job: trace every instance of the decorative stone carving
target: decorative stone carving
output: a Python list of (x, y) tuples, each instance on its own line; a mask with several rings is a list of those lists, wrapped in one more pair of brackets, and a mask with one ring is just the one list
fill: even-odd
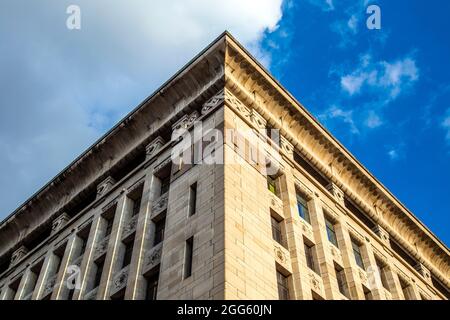
[(428, 268), (425, 267), (422, 263), (418, 263), (415, 267), (415, 268), (423, 277), (428, 283), (432, 283), (431, 274)]
[(156, 153), (165, 143), (161, 136), (159, 136), (153, 140), (150, 144), (146, 146), (146, 157), (149, 158), (156, 154)]
[(108, 247), (109, 241), (109, 236), (107, 236), (100, 240), (100, 241), (97, 245), (95, 251), (95, 257), (98, 257), (105, 253)]
[(284, 136), (280, 135), (280, 146), (281, 150), (285, 152), (288, 156), (292, 156), (294, 151), (294, 147), (293, 146)]
[(225, 96), (224, 89), (222, 89), (215, 95), (206, 102), (203, 106), (201, 112), (202, 115), (206, 114), (213, 110), (224, 102)]
[(289, 253), (288, 251), (277, 243), (275, 244), (274, 242), (274, 253), (276, 261), (285, 269), (290, 272), (291, 272), (291, 267)]
[(106, 194), (114, 185), (115, 184), (115, 180), (110, 176), (109, 176), (97, 185), (97, 198), (99, 198)]
[(252, 108), (250, 115), (250, 119), (252, 124), (258, 129), (265, 129), (267, 124), (267, 122), (258, 112), (253, 109)]
[(129, 266), (127, 266), (118, 272), (116, 274), (113, 279), (113, 286), (111, 290), (112, 295), (113, 294), (119, 291), (125, 287), (127, 283), (129, 272)]
[(28, 253), (28, 249), (23, 245), (14, 251), (11, 257), (10, 267), (16, 264), (18, 262)]
[(309, 274), (310, 284), (312, 289), (316, 292), (320, 294), (322, 293), (322, 288), (321, 281), (318, 275), (313, 272), (310, 272)]
[(150, 249), (148, 252), (146, 260), (146, 270), (151, 270), (161, 262), (162, 248), (163, 248), (162, 243), (159, 243), (158, 245)]
[(310, 240), (314, 240), (312, 226), (307, 223), (307, 222), (302, 219), (301, 220), (301, 227), (302, 231), (306, 237), (310, 239)]
[(173, 132), (172, 135), (172, 141), (175, 141), (182, 136), (189, 127), (196, 121), (199, 116), (198, 112), (196, 111), (195, 111), (189, 115), (185, 115), (180, 118), (172, 127)]
[(359, 276), (360, 278), (362, 283), (365, 284), (366, 284), (368, 280), (367, 273), (363, 270), (361, 269), (357, 270), (359, 271)]
[(123, 236), (129, 235), (130, 234), (135, 231), (137, 225), (138, 219), (138, 215), (133, 215), (125, 226), (123, 230)]
[(62, 214), (57, 217), (57, 218), (53, 220), (52, 225), (52, 234), (56, 233), (57, 232), (63, 228), (68, 222), (70, 220), (70, 216), (66, 213), (62, 213)]
[(344, 192), (332, 182), (331, 181), (329, 185), (328, 183), (327, 189), (334, 197), (340, 205), (345, 206), (344, 201)]
[(389, 245), (389, 233), (385, 230), (379, 225), (377, 225), (371, 230), (373, 231), (378, 235), (383, 242)]
[(330, 250), (333, 256), (336, 260), (340, 261), (342, 260), (342, 256), (340, 250), (334, 246), (334, 245), (330, 243)]
[(251, 110), (248, 108), (238, 99), (228, 90), (226, 88), (225, 93), (225, 101), (227, 104), (238, 112), (245, 118), (250, 121), (251, 121)]
[(163, 211), (167, 208), (168, 200), (168, 193), (166, 193), (162, 195), (152, 204), (152, 209), (151, 218), (153, 218)]

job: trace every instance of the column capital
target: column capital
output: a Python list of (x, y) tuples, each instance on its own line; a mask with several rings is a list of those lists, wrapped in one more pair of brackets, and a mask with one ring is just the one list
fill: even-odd
[(113, 186), (116, 182), (114, 178), (111, 176), (109, 176), (106, 178), (101, 182), (97, 185), (97, 198), (99, 198), (108, 192)]

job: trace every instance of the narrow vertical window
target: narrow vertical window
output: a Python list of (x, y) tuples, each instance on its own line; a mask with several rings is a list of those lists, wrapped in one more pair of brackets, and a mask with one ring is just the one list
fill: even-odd
[(130, 264), (131, 262), (132, 254), (134, 243), (134, 241), (131, 241), (127, 243), (124, 243), (125, 247), (124, 257), (123, 259), (122, 268), (124, 268)]
[(95, 263), (96, 268), (95, 277), (94, 275), (93, 289), (97, 288), (100, 284), (102, 273), (104, 265), (104, 260), (100, 261)]
[(335, 270), (338, 287), (340, 293), (348, 298), (347, 291), (347, 287), (345, 274), (344, 269), (343, 269), (339, 267), (335, 266)]
[(194, 241), (193, 237), (192, 237), (187, 240), (186, 239), (185, 250), (185, 260), (184, 273), (184, 277), (185, 279), (191, 276), (192, 272), (193, 252), (193, 247)]
[(141, 196), (140, 196), (133, 200), (132, 216), (136, 216), (139, 212), (140, 211), (141, 199), (142, 199)]
[(164, 237), (165, 225), (165, 217), (164, 217), (156, 222), (155, 223), (155, 234), (153, 246), (155, 246), (163, 241)]
[(297, 193), (296, 198), (297, 196), (297, 206), (299, 215), (301, 218), (309, 223), (310, 223), (310, 215), (309, 213), (307, 201), (304, 195), (300, 193)]
[(401, 278), (399, 278), (401, 287), (402, 289), (403, 295), (405, 300), (413, 300), (410, 293), (410, 287), (408, 283), (404, 280)]
[(191, 216), (195, 214), (196, 213), (197, 197), (197, 181), (190, 186), (189, 195), (189, 216)]
[(316, 266), (314, 255), (315, 251), (315, 246), (306, 242), (304, 242), (304, 247), (306, 259), (306, 261), (308, 268), (312, 270), (317, 273), (318, 273), (318, 269)]
[(282, 244), (283, 246), (282, 239), (282, 235), (281, 228), (280, 224), (282, 224), (272, 216), (271, 218), (272, 232), (273, 239), (280, 244)]
[(376, 262), (377, 270), (379, 274), (382, 285), (385, 289), (389, 291), (389, 284), (386, 275), (385, 269), (385, 265), (378, 259), (376, 259)]
[(146, 300), (156, 300), (157, 298), (157, 292), (159, 277), (159, 270), (158, 272), (154, 274), (146, 279), (147, 283), (146, 294)]
[(279, 300), (289, 300), (289, 299), (288, 278), (278, 271), (276, 273), (277, 278), (277, 282), (278, 290)]
[(356, 263), (360, 268), (365, 269), (361, 252), (360, 247), (360, 245), (353, 239), (351, 239), (353, 253), (355, 258)]
[(276, 177), (268, 175), (267, 178), (267, 182), (268, 190), (274, 194), (274, 195), (279, 196), (279, 191), (277, 179)]
[(167, 176), (162, 178), (161, 179), (161, 184), (160, 195), (162, 195), (169, 191), (170, 185), (170, 175)]
[(337, 247), (338, 247), (337, 239), (335, 231), (335, 226), (333, 222), (329, 219), (326, 216), (325, 218), (326, 230), (328, 239), (331, 243)]

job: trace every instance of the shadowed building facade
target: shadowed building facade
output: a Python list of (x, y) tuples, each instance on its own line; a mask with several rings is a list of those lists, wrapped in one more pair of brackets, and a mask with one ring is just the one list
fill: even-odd
[[(228, 33), (224, 33), (91, 147), (0, 224), (0, 299), (66, 299), (81, 300), (106, 299), (375, 299), (449, 299), (450, 260), (448, 248), (410, 212), (378, 181)], [(186, 146), (184, 137), (194, 133), (199, 123), (202, 138)], [(174, 150), (190, 150), (188, 162), (185, 158), (173, 162)], [(253, 131), (252, 140), (239, 133)], [(252, 146), (256, 141), (263, 148), (256, 152)]]

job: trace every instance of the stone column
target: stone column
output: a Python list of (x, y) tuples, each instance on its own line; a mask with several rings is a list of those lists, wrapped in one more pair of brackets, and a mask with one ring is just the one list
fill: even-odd
[(294, 222), (298, 219), (296, 200), (296, 191), (293, 177), (290, 166), (284, 173), (281, 183), (281, 196), (283, 204), (283, 210), (285, 218), (285, 232), (292, 265), (292, 269), (293, 289), (292, 298), (298, 300), (308, 300), (312, 299), (311, 291), (309, 284), (308, 275), (303, 272), (305, 263), (305, 257), (303, 239), (301, 229), (299, 225)]
[(50, 249), (46, 256), (42, 267), (41, 272), (38, 278), (35, 290), (32, 297), (33, 300), (38, 300), (42, 299), (47, 288), (53, 286), (49, 282), (55, 274), (58, 261), (59, 257), (54, 254), (54, 248), (50, 248)]
[(121, 241), (121, 237), (124, 223), (126, 222), (129, 214), (129, 210), (130, 201), (127, 201), (127, 197), (124, 189), (117, 204), (114, 220), (104, 264), (104, 267), (101, 280), (98, 291), (97, 298), (101, 300), (110, 300), (110, 290), (114, 275), (119, 270), (121, 262), (119, 258), (124, 249)]
[(93, 219), (86, 245), (86, 249), (81, 264), (80, 268), (80, 272), (81, 284), (80, 289), (76, 289), (73, 296), (73, 300), (83, 300), (87, 290), (89, 289), (87, 287), (92, 277), (91, 272), (97, 243), (99, 239), (101, 231), (101, 226), (102, 218), (100, 211), (95, 214), (95, 216)]
[(342, 256), (347, 284), (351, 299), (356, 300), (363, 300), (365, 299), (361, 278), (365, 276), (366, 272), (359, 267), (356, 263), (355, 258), (353, 253), (352, 244), (351, 238), (345, 220), (347, 219), (341, 219), (340, 223), (335, 225), (335, 229), (337, 238), (340, 248)]
[(26, 271), (24, 273), (21, 279), (15, 298), (17, 300), (24, 300), (24, 299), (31, 291), (36, 280), (37, 276), (31, 270), (29, 266)]
[(370, 241), (366, 238), (365, 244), (361, 247), (361, 253), (363, 257), (363, 262), (366, 268), (367, 274), (367, 282), (365, 283), (368, 289), (370, 290), (374, 300), (382, 300), (386, 298), (384, 292), (383, 286), (382, 285), (381, 280), (376, 261), (372, 248)]
[(55, 288), (52, 294), (52, 300), (66, 300), (68, 296), (70, 290), (67, 285), (66, 281), (70, 275), (68, 272), (68, 268), (73, 259), (77, 252), (79, 252), (80, 244), (79, 240), (76, 234), (74, 233), (69, 240), (63, 257), (61, 263), (60, 271), (57, 278)]
[(136, 230), (135, 241), (133, 249), (132, 259), (130, 265), (129, 275), (125, 295), (125, 300), (141, 300), (145, 299), (146, 291), (146, 281), (143, 275), (143, 268), (146, 262), (147, 254), (151, 247), (154, 234), (154, 226), (151, 219), (152, 211), (152, 203), (159, 197), (160, 183), (158, 178), (153, 175), (154, 164), (146, 169), (146, 176), (144, 184), (140, 211)]

